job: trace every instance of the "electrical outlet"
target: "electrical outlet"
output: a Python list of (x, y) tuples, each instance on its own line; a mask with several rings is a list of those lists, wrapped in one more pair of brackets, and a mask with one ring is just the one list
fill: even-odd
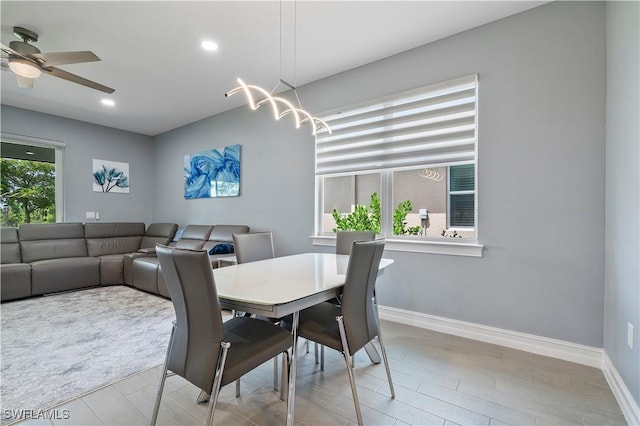
[(97, 219), (96, 218), (96, 212), (86, 212), (86, 219), (91, 220)]
[(630, 349), (633, 349), (634, 331), (634, 326), (629, 321), (627, 329), (627, 343)]

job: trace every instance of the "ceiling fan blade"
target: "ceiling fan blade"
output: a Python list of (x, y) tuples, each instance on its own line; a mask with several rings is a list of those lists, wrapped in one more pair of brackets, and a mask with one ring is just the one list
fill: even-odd
[(65, 71), (58, 68), (52, 67), (41, 67), (41, 69), (44, 73), (76, 83), (90, 88), (104, 92), (110, 94), (116, 90), (100, 84), (95, 82)]
[(22, 55), (11, 48), (1, 43), (0, 44), (0, 50), (10, 55), (22, 57), (24, 56)]
[(34, 80), (36, 79), (32, 78), (29, 78), (20, 76), (16, 74), (16, 78), (18, 87), (23, 88), (33, 88)]
[(100, 58), (90, 51), (78, 51), (74, 52), (61, 52), (39, 53), (28, 55), (35, 59), (44, 61), (44, 66), (53, 66), (77, 63), (100, 61)]

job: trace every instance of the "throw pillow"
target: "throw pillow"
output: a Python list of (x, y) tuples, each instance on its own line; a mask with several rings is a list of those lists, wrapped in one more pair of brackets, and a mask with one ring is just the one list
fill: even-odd
[(218, 244), (217, 244), (209, 250), (209, 254), (211, 255), (220, 254), (227, 254), (234, 253), (234, 248), (233, 244), (227, 243), (220, 243)]

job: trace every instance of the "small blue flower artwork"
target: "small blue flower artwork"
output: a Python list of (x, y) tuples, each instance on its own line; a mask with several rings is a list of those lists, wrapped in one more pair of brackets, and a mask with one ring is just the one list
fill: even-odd
[(184, 176), (185, 182), (184, 199), (239, 196), (240, 192), (240, 145), (233, 145), (218, 149), (214, 149), (184, 156)]
[(130, 193), (129, 170), (129, 164), (118, 162), (105, 160), (93, 159), (93, 192), (116, 193)]

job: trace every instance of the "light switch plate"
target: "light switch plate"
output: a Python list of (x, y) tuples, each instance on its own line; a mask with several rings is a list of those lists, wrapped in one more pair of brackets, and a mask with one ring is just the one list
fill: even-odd
[(628, 322), (627, 333), (627, 343), (630, 349), (633, 349), (634, 328), (633, 324), (629, 323)]
[(86, 219), (91, 220), (95, 220), (96, 218), (96, 213), (94, 212), (86, 212)]

